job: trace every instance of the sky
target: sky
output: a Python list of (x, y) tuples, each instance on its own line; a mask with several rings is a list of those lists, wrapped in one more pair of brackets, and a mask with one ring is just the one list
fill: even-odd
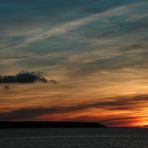
[[(29, 120), (38, 121), (78, 121), (99, 122), (108, 126), (114, 127), (127, 126), (144, 126), (148, 125), (148, 30), (148, 0), (20, 0), (0, 0), (0, 76), (15, 75), (23, 71), (43, 73), (46, 78), (51, 81), (49, 83), (39, 82), (26, 84), (16, 83), (7, 84), (3, 83), (0, 84), (0, 121), (25, 121)], [(5, 85), (9, 85), (9, 89), (6, 89)]]

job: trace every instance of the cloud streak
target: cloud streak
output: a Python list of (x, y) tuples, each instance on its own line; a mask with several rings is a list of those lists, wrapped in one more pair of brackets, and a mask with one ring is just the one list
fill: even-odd
[(135, 7), (138, 7), (140, 5), (145, 5), (145, 3), (141, 2), (143, 3), (139, 3), (133, 4), (125, 5), (113, 8), (104, 12), (99, 13), (95, 14), (82, 18), (69, 22), (62, 24), (56, 27), (52, 28), (49, 29), (44, 32), (37, 34), (35, 34), (35, 36), (30, 37), (23, 42), (14, 46), (10, 48), (9, 47), (5, 49), (11, 49), (22, 48), (34, 43), (44, 40), (48, 38), (53, 37), (58, 35), (58, 36), (73, 30), (79, 28), (81, 26), (85, 25), (89, 23), (91, 23), (97, 20), (99, 20), (105, 17), (108, 17), (121, 14)]
[[(47, 108), (40, 108), (42, 107), (36, 108), (24, 108), (7, 112), (1, 112), (0, 115), (0, 121), (11, 120), (28, 120), (34, 118), (38, 119), (40, 116), (45, 115), (49, 115), (47, 116), (64, 113), (72, 114), (73, 116), (74, 112), (81, 112), (86, 110), (95, 109), (95, 110), (100, 109), (114, 111), (118, 111), (119, 116), (120, 115), (120, 111), (124, 111), (125, 112), (130, 110), (133, 111), (133, 115), (135, 111), (135, 110), (139, 110), (141, 108), (141, 104), (144, 103), (148, 103), (148, 95), (143, 95), (141, 96), (135, 96), (131, 97), (127, 96), (121, 96), (113, 98), (109, 98), (104, 101), (92, 103), (88, 103), (71, 106), (54, 106)], [(120, 118), (116, 119), (113, 115), (111, 119), (108, 119), (113, 122), (116, 122), (113, 120), (123, 120)], [(97, 116), (98, 120), (100, 118), (98, 114)], [(133, 119), (131, 118), (127, 117), (131, 120)], [(123, 118), (127, 119), (126, 117)]]

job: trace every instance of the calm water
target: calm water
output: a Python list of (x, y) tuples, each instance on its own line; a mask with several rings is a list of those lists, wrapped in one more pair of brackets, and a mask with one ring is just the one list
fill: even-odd
[(96, 128), (68, 128), (58, 129), (52, 128), (54, 129), (12, 129), (0, 130), (0, 148), (148, 148), (148, 129), (134, 129), (114, 128), (100, 128), (102, 129)]

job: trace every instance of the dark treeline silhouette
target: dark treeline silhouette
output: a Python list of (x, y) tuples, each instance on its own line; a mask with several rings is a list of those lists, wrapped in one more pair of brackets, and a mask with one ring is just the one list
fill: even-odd
[(15, 75), (11, 75), (3, 76), (0, 75), (0, 83), (33, 83), (38, 81), (43, 82), (48, 82), (48, 80), (44, 77), (42, 73), (30, 72), (21, 72)]
[(5, 121), (1, 121), (0, 123), (0, 127), (1, 129), (8, 128), (72, 128), (76, 127), (83, 128), (89, 127), (94, 128), (92, 127), (99, 128), (105, 128), (106, 126), (99, 123), (87, 122), (65, 122), (67, 121), (63, 122), (51, 121), (50, 122), (46, 121), (29, 121), (19, 122), (11, 121), (13, 122)]

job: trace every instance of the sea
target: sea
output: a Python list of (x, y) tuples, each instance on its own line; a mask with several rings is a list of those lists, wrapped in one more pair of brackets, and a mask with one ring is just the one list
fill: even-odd
[(30, 129), (32, 128), (27, 128), (25, 129), (0, 129), (0, 148), (148, 148), (148, 129), (146, 128), (36, 128)]

